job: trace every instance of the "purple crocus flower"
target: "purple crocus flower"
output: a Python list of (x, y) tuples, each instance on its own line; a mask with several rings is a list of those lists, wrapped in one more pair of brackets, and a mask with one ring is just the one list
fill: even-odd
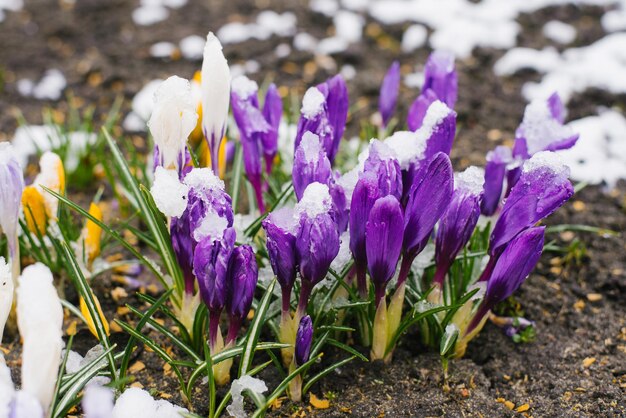
[(233, 251), (236, 235), (234, 228), (230, 227), (224, 230), (223, 237), (216, 239), (207, 237), (200, 241), (196, 247), (194, 254), (193, 270), (197, 279), (202, 299), (209, 309), (209, 325), (210, 341), (212, 346), (216, 342), (217, 334), (219, 327), (219, 318), (221, 311), (225, 308), (227, 293), (227, 277), (230, 258)]
[(489, 216), (493, 215), (496, 211), (501, 200), (504, 181), (507, 165), (512, 162), (511, 148), (504, 146), (499, 146), (487, 154), (484, 178), (484, 193), (481, 205), (481, 210), (482, 214)]
[(336, 155), (345, 127), (348, 109), (348, 94), (345, 82), (341, 76), (336, 76), (321, 84), (308, 89), (304, 96), (295, 141), (295, 150), (299, 145), (305, 132), (309, 131), (318, 135), (323, 145), (331, 165)]
[(269, 258), (272, 269), (281, 287), (282, 293), (282, 305), (283, 313), (289, 312), (290, 296), (296, 277), (297, 272), (296, 237), (298, 227), (298, 223), (294, 217), (293, 209), (285, 207), (273, 212), (261, 223), (266, 233), (266, 245)]
[(564, 165), (560, 157), (554, 152), (544, 151), (536, 154), (530, 159), (524, 163), (519, 180), (513, 188), (503, 207), (502, 211), (491, 235), (489, 250), (490, 259), (480, 280), (487, 280), (490, 276), (496, 262), (497, 257), (508, 242), (522, 231), (530, 227), (551, 214), (564, 204), (574, 193), (572, 185), (568, 179), (569, 175), (569, 168)]
[(0, 143), (0, 230), (6, 234), (9, 249), (9, 253), (12, 263), (17, 261), (15, 259), (19, 250), (17, 233), (18, 221), (21, 204), (21, 199), (24, 186), (24, 181), (21, 167), (11, 145), (7, 143)]
[(385, 143), (374, 139), (369, 146), (369, 154), (364, 164), (364, 172), (370, 172), (374, 173), (378, 180), (379, 196), (393, 195), (399, 200), (402, 195), (402, 175), (399, 162), (394, 151)]
[(339, 232), (342, 233), (346, 231), (349, 223), (349, 209), (346, 194), (344, 188), (336, 181), (337, 173), (335, 173), (335, 176), (331, 177), (328, 184), (329, 188), (329, 192), (333, 203), (333, 209), (334, 217), (338, 227)]
[(382, 120), (382, 127), (385, 128), (389, 122), (395, 111), (396, 106), (399, 93), (400, 81), (401, 77), (400, 70), (400, 64), (398, 61), (394, 61), (388, 70), (381, 85), (379, 97), (379, 109)]
[(454, 108), (457, 99), (458, 81), (457, 73), (455, 69), (454, 58), (453, 54), (445, 51), (433, 51), (428, 58), (425, 68), (425, 79), (423, 87), (423, 91), (431, 90), (436, 94), (437, 98), (445, 103), (449, 108)]
[(328, 186), (318, 183), (312, 183), (306, 189), (303, 197), (296, 208), (300, 221), (300, 225), (296, 241), (296, 251), (302, 283), (298, 310), (300, 314), (304, 313), (312, 288), (326, 276), (332, 262), (339, 252), (340, 241), (337, 225), (332, 214), (332, 200), (329, 194)]
[(185, 285), (185, 292), (191, 296), (194, 292), (195, 277), (193, 271), (193, 257), (196, 246), (196, 242), (192, 237), (187, 211), (186, 210), (180, 218), (171, 217), (170, 233), (173, 249), (178, 263), (181, 268), (183, 274)]
[(343, 136), (347, 119), (349, 104), (349, 99), (347, 87), (345, 81), (341, 75), (336, 75), (317, 86), (326, 99), (328, 114), (328, 119), (333, 129), (333, 139), (332, 146), (328, 147), (325, 146), (330, 161), (333, 162), (338, 150), (340, 142)]
[(422, 126), (428, 107), (436, 100), (443, 101), (451, 110), (456, 103), (458, 87), (458, 80), (456, 71), (454, 67), (454, 55), (443, 51), (434, 51), (429, 57), (425, 67), (425, 79), (421, 94), (418, 97), (412, 104), (408, 112), (407, 123), (410, 130), (414, 131), (418, 129)]
[(410, 106), (407, 117), (407, 125), (410, 131), (417, 131), (422, 125), (428, 109), (430, 105), (438, 99), (437, 95), (430, 89), (422, 92)]
[(444, 103), (440, 101), (434, 101), (428, 108), (423, 124), (418, 132), (419, 135), (423, 135), (427, 137), (426, 148), (424, 152), (424, 161), (430, 161), (436, 153), (442, 152), (449, 155), (452, 147), (456, 131), (456, 113)]
[(366, 241), (366, 222), (369, 217), (371, 209), (376, 201), (380, 196), (380, 191), (378, 185), (378, 179), (373, 172), (369, 171), (363, 173), (357, 182), (352, 196), (349, 219), (350, 247), (355, 263), (355, 268), (357, 279), (357, 285), (362, 296), (364, 297), (366, 292), (366, 272), (367, 264)]
[(386, 286), (395, 272), (402, 247), (402, 235), (404, 224), (401, 204), (395, 196), (389, 195), (376, 200), (371, 210), (366, 225), (366, 249), (368, 269), (375, 288), (376, 298), (376, 307), (385, 295)]
[(558, 95), (555, 93), (546, 101), (537, 100), (532, 102), (526, 107), (522, 122), (516, 131), (515, 151), (514, 155), (526, 159), (541, 151), (553, 151), (567, 149), (575, 145), (580, 135), (575, 133), (571, 127), (563, 124), (565, 114), (565, 110)]
[(543, 249), (545, 227), (531, 227), (521, 232), (508, 243), (497, 260), (488, 280), (485, 296), (467, 329), (466, 334), (470, 333), (480, 323), (482, 319), (496, 304), (505, 299), (515, 292), (537, 264)]
[(331, 165), (318, 135), (310, 132), (305, 132), (301, 141), (295, 152), (294, 158), (292, 175), (295, 194), (298, 200), (302, 198), (304, 191), (308, 185), (314, 182), (325, 184), (329, 184), (332, 174)]
[(258, 268), (254, 251), (250, 245), (241, 245), (233, 250), (229, 263), (227, 277), (227, 288), (226, 309), (230, 318), (230, 322), (228, 334), (226, 340), (226, 344), (235, 340), (243, 319), (249, 312), (258, 279)]
[(263, 142), (271, 132), (272, 128), (265, 118), (263, 114), (259, 109), (257, 94), (258, 88), (257, 84), (243, 76), (235, 78), (232, 85), (231, 100), (234, 119), (239, 129), (241, 142), (243, 148), (244, 160), (244, 165), (248, 179), (254, 188), (259, 209), (263, 213), (265, 210), (262, 193), (262, 176), (263, 170), (261, 161), (261, 157)]
[(404, 215), (403, 254), (403, 258), (399, 278), (399, 284), (403, 283), (408, 276), (412, 262), (418, 254), (422, 251), (428, 240), (436, 223), (446, 210), (452, 197), (454, 180), (452, 167), (448, 156), (443, 153), (437, 153), (429, 164), (420, 171), (409, 192), (408, 199)]
[(433, 283), (442, 286), (446, 275), (455, 258), (470, 240), (480, 214), (480, 203), (483, 186), (483, 173), (476, 167), (470, 167), (455, 177), (455, 189), (450, 204), (441, 219), (437, 231), (435, 243), (435, 252), (436, 270), (433, 279)]
[(295, 357), (296, 365), (300, 366), (304, 364), (309, 360), (313, 334), (313, 326), (312, 321), (309, 315), (306, 315), (301, 318), (296, 335), (295, 348)]
[(262, 112), (264, 117), (271, 129), (266, 133), (262, 137), (263, 152), (266, 164), (266, 171), (268, 175), (271, 173), (274, 159), (277, 153), (278, 145), (278, 135), (279, 127), (282, 115), (282, 100), (274, 83), (270, 84), (266, 93)]

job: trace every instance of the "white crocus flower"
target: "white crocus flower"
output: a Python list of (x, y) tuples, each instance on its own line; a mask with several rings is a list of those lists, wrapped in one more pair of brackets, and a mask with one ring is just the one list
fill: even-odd
[(53, 398), (57, 375), (61, 360), (63, 311), (61, 303), (53, 283), (53, 277), (49, 268), (39, 262), (26, 268), (19, 279), (19, 286), (17, 292), (17, 313), (18, 327), (23, 340), (22, 373), (22, 390), (35, 397), (39, 402), (44, 410), (48, 410)]
[[(9, 143), (0, 143), (0, 229), (7, 237), (11, 261), (19, 259), (19, 248), (17, 238), (18, 219), (21, 205), (21, 198), (24, 187), (24, 183), (22, 170), (12, 147)], [(14, 263), (15, 272), (18, 273), (17, 267), (18, 263)]]
[(198, 116), (192, 99), (191, 88), (188, 80), (177, 76), (172, 76), (163, 82), (156, 91), (154, 98), (154, 109), (148, 122), (149, 129), (159, 150), (162, 165), (166, 168), (179, 168), (179, 158), (183, 153), (189, 136), (196, 125)]
[(14, 287), (13, 281), (11, 275), (11, 268), (4, 258), (5, 257), (0, 257), (0, 342), (2, 341), (3, 333), (6, 322), (12, 307)]
[(201, 75), (202, 111), (203, 118), (202, 123), (203, 131), (208, 143), (211, 154), (213, 168), (217, 173), (218, 156), (220, 144), (223, 136), (229, 109), (231, 78), (229, 66), (223, 53), (221, 43), (213, 33), (209, 32), (205, 45)]

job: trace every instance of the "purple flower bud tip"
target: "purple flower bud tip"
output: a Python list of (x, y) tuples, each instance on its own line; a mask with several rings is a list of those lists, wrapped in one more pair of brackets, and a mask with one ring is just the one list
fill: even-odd
[(296, 335), (295, 348), (295, 359), (297, 365), (302, 365), (308, 361), (310, 356), (310, 352), (313, 335), (313, 325), (310, 316), (306, 315), (300, 321)]
[(194, 273), (197, 278), (201, 296), (204, 302), (211, 312), (219, 312), (225, 307), (227, 292), (227, 277), (230, 258), (233, 251), (236, 234), (234, 228), (230, 227), (224, 231), (224, 236), (220, 239), (213, 239), (209, 237), (204, 238), (196, 247), (194, 254), (193, 269)]
[(386, 127), (394, 113), (396, 106), (399, 93), (400, 81), (401, 77), (400, 70), (400, 65), (398, 61), (394, 61), (388, 70), (381, 85), (379, 100), (379, 109), (382, 119), (382, 126)]
[(332, 174), (331, 165), (318, 135), (307, 131), (305, 132), (301, 141), (295, 152), (292, 175), (294, 188), (298, 201), (302, 198), (304, 191), (309, 184), (316, 182), (324, 184), (328, 184)]
[(18, 220), (21, 204), (22, 192), (24, 188), (24, 181), (21, 167), (11, 145), (7, 143), (0, 143), (0, 183), (2, 186), (0, 188), (0, 228), (7, 236), (9, 246), (10, 256), (13, 257), (17, 248), (17, 227), (19, 224)]
[(370, 212), (366, 226), (366, 250), (368, 267), (372, 281), (376, 287), (377, 295), (377, 306), (379, 300), (384, 294), (385, 287), (395, 272), (402, 247), (403, 217), (401, 205), (396, 197), (389, 195), (376, 200)]
[(484, 215), (489, 216), (493, 215), (496, 211), (501, 200), (504, 181), (506, 172), (506, 168), (513, 160), (511, 149), (505, 146), (497, 146), (494, 150), (489, 152), (486, 157), (487, 162), (485, 168), (484, 194), (481, 203), (481, 211)]
[(452, 167), (449, 157), (443, 153), (438, 153), (426, 167), (422, 168), (422, 173), (417, 175), (416, 180), (411, 187), (404, 216), (404, 235), (403, 248), (409, 259), (415, 256), (422, 250), (436, 223), (446, 210), (452, 197), (454, 180)]
[(246, 317), (250, 308), (256, 287), (258, 276), (258, 268), (255, 255), (251, 246), (247, 245), (243, 245), (234, 249), (230, 258), (227, 277), (227, 294), (226, 309), (231, 317), (240, 319)]
[(564, 165), (560, 157), (554, 152), (545, 151), (535, 154), (530, 160), (526, 161), (521, 171), (520, 177), (507, 199), (492, 233), (490, 241), (490, 255), (494, 255), (508, 242), (521, 231), (535, 224), (551, 214), (564, 204), (573, 194), (573, 188), (569, 180), (569, 168)]
[(293, 209), (285, 207), (269, 214), (262, 224), (267, 236), (266, 244), (271, 266), (274, 273), (277, 277), (279, 283), (284, 290), (290, 291), (295, 280), (297, 271), (296, 246), (297, 223), (294, 214)]
[(487, 289), (483, 303), (490, 308), (499, 302), (505, 299), (515, 292), (533, 269), (539, 260), (543, 249), (545, 227), (531, 227), (522, 232), (511, 240), (498, 258), (493, 271), (487, 283)]
[(455, 186), (452, 199), (446, 211), (440, 220), (436, 238), (436, 248), (435, 257), (437, 265), (434, 282), (442, 284), (444, 276), (458, 254), (469, 241), (476, 225), (480, 214), (480, 202), (483, 186), (483, 172), (476, 167), (470, 167), (456, 177)]
[(454, 56), (450, 53), (443, 51), (433, 51), (427, 61), (425, 68), (425, 80), (422, 91), (431, 90), (436, 94), (437, 98), (447, 104), (450, 108), (454, 108), (457, 99), (458, 81), (454, 63)]
[(303, 281), (311, 288), (325, 277), (332, 262), (339, 252), (340, 241), (338, 228), (332, 213), (332, 200), (329, 193), (328, 186), (318, 183), (313, 183), (308, 186), (296, 208), (300, 218), (300, 226), (296, 241), (297, 258), (300, 264), (300, 272)]

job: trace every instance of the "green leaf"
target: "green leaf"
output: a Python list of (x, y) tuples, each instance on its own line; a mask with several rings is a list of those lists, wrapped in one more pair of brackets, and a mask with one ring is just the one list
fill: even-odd
[(313, 384), (314, 384), (319, 380), (327, 375), (336, 369), (348, 363), (358, 357), (362, 357), (359, 353), (359, 356), (353, 356), (349, 357), (331, 365), (307, 381), (302, 390), (302, 395), (306, 394)]

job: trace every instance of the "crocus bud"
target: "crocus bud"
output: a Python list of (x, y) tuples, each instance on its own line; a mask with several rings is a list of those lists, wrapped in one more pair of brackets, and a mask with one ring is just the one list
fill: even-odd
[(211, 312), (221, 312), (225, 306), (227, 293), (227, 284), (226, 284), (229, 262), (234, 246), (236, 234), (234, 228), (228, 227), (223, 232), (223, 236), (219, 238), (208, 236), (199, 242), (195, 249), (193, 264), (193, 271), (198, 281), (201, 297)]
[(20, 333), (24, 341), (22, 361), (22, 389), (37, 398), (43, 408), (46, 412), (51, 404), (54, 392), (58, 370), (61, 361), (63, 312), (61, 303), (53, 283), (53, 277), (49, 268), (39, 262), (24, 269), (19, 281), (19, 286), (17, 290), (17, 320)]
[(400, 65), (398, 61), (394, 61), (388, 70), (382, 82), (379, 97), (379, 109), (382, 120), (382, 128), (386, 127), (395, 111), (399, 91), (401, 74), (400, 73)]
[(531, 227), (521, 232), (508, 243), (497, 260), (488, 280), (485, 296), (474, 317), (470, 323), (465, 333), (469, 334), (481, 321), (484, 316), (498, 303), (512, 295), (520, 286), (536, 265), (543, 251), (545, 227)]
[(366, 292), (366, 272), (367, 264), (366, 241), (366, 223), (369, 218), (370, 212), (375, 202), (380, 196), (380, 191), (378, 185), (378, 179), (373, 172), (364, 172), (356, 184), (353, 192), (351, 201), (349, 218), (350, 250), (355, 261), (355, 267), (357, 278), (357, 283), (362, 296), (364, 297)]
[(512, 162), (511, 148), (504, 146), (499, 146), (487, 154), (484, 178), (484, 191), (483, 198), (481, 202), (481, 210), (482, 214), (489, 216), (493, 215), (496, 211), (501, 200), (504, 181), (507, 165)]
[(1, 343), (5, 325), (12, 307), (13, 300), (14, 286), (12, 275), (11, 266), (5, 261), (4, 257), (0, 257), (0, 343)]
[(501, 213), (491, 234), (488, 251), (490, 258), (479, 280), (484, 281), (489, 278), (494, 267), (497, 257), (507, 243), (516, 235), (540, 221), (551, 214), (564, 204), (574, 193), (573, 187), (569, 180), (569, 169), (555, 152), (544, 151), (536, 154), (524, 163), (520, 171), (519, 181), (514, 186), (505, 202)]
[[(94, 222), (88, 219), (86, 222), (82, 235), (84, 240), (84, 250), (85, 256), (88, 266), (91, 266), (95, 258), (100, 255), (101, 245), (102, 228)], [(102, 210), (96, 202), (92, 202), (89, 209), (89, 214), (101, 222), (103, 218)]]
[(328, 118), (328, 110), (325, 96), (318, 87), (310, 87), (305, 93), (302, 101), (301, 114), (298, 124), (294, 149), (298, 148), (303, 138), (305, 132), (311, 132), (318, 135), (322, 143), (327, 154), (332, 147), (333, 141), (333, 128)]
[(24, 188), (21, 199), (23, 208), (25, 221), (30, 232), (36, 235), (38, 234), (42, 236), (46, 234), (48, 217), (44, 198), (37, 186), (30, 185)]
[(234, 118), (239, 129), (241, 142), (243, 148), (244, 164), (247, 176), (255, 191), (259, 208), (262, 213), (265, 209), (262, 194), (262, 174), (263, 170), (261, 158), (263, 144), (262, 142), (266, 135), (271, 133), (272, 128), (268, 123), (258, 107), (258, 99), (257, 95), (258, 87), (256, 83), (244, 76), (239, 76), (233, 80), (231, 98)]
[(432, 90), (428, 89), (423, 91), (410, 106), (407, 117), (407, 125), (410, 131), (414, 131), (418, 130), (422, 126), (424, 118), (430, 105), (438, 99), (437, 95)]
[[(344, 188), (338, 183), (336, 178), (333, 176), (329, 181), (329, 192), (331, 196), (333, 204), (333, 209), (334, 217), (338, 227), (339, 232), (342, 233), (347, 230), (349, 219), (349, 209), (347, 197)], [(338, 173), (334, 174), (338, 177)]]
[(455, 177), (455, 187), (450, 204), (440, 220), (436, 235), (435, 258), (437, 267), (433, 281), (442, 287), (444, 278), (457, 255), (470, 240), (480, 214), (480, 203), (483, 187), (483, 172), (473, 165)]
[(443, 153), (438, 153), (427, 166), (422, 169), (410, 190), (404, 216), (403, 257), (399, 280), (399, 284), (404, 283), (409, 272), (411, 264), (415, 258), (424, 248), (436, 223), (448, 207), (453, 191), (453, 172), (449, 157)]
[(228, 113), (230, 94), (231, 79), (229, 66), (222, 50), (222, 45), (212, 32), (208, 32), (207, 38), (204, 50), (201, 74), (202, 118), (203, 131), (210, 151), (213, 171), (218, 174), (219, 154), (220, 145), (224, 134)]
[(309, 294), (313, 287), (326, 276), (332, 262), (339, 252), (339, 232), (332, 215), (332, 200), (329, 194), (328, 186), (318, 183), (312, 183), (305, 191), (303, 197), (296, 207), (296, 215), (300, 220), (300, 226), (296, 241), (296, 252), (299, 263), (302, 285), (299, 310), (303, 312), (307, 302)]
[(295, 152), (294, 159), (292, 176), (294, 189), (297, 199), (301, 199), (307, 186), (312, 183), (317, 182), (323, 184), (328, 184), (332, 174), (331, 165), (318, 135), (310, 132), (305, 132), (301, 141)]
[(396, 153), (386, 143), (376, 140), (372, 140), (369, 147), (369, 155), (365, 162), (364, 167), (364, 172), (373, 172), (377, 178), (380, 196), (393, 195), (399, 200), (402, 194), (402, 175)]
[(294, 216), (292, 208), (284, 207), (269, 214), (268, 216), (262, 223), (267, 238), (266, 243), (268, 255), (272, 269), (281, 287), (283, 295), (283, 311), (289, 311), (289, 301), (291, 293), (296, 277), (297, 269), (296, 246), (296, 238), (298, 223)]
[(251, 305), (258, 278), (258, 268), (254, 251), (250, 245), (241, 245), (234, 249), (230, 258), (228, 270), (226, 310), (231, 317), (241, 319), (247, 316), (249, 310)]
[(366, 226), (366, 248), (368, 269), (376, 291), (376, 306), (384, 296), (386, 285), (395, 273), (396, 268), (402, 247), (403, 217), (401, 205), (396, 197), (389, 195), (376, 200), (370, 212)]
[(349, 104), (348, 90), (345, 81), (341, 75), (336, 75), (317, 87), (324, 95), (326, 99), (328, 114), (328, 119), (333, 129), (333, 139), (332, 144), (324, 144), (329, 159), (332, 165), (338, 150), (344, 132), (347, 119)]
[(424, 154), (425, 161), (430, 161), (437, 153), (442, 152), (449, 155), (452, 147), (456, 130), (456, 113), (444, 103), (438, 100), (432, 103), (428, 108), (421, 127), (416, 133), (427, 138), (426, 147)]
[(423, 87), (423, 91), (432, 90), (440, 101), (444, 102), (449, 107), (453, 109), (457, 98), (458, 82), (457, 73), (455, 69), (454, 58), (453, 54), (445, 51), (433, 51), (428, 58), (425, 68), (425, 78)]
[(154, 162), (168, 169), (172, 168), (178, 170), (182, 168), (180, 163), (184, 158), (185, 147), (189, 136), (194, 129), (198, 118), (192, 98), (190, 85), (188, 80), (175, 76), (171, 76), (160, 85), (154, 96), (154, 109), (148, 122), (148, 126), (158, 149), (159, 161)]
[(536, 100), (527, 105), (522, 122), (516, 131), (516, 142), (515, 146), (517, 150), (516, 154), (524, 158), (528, 158), (541, 151), (553, 151), (571, 148), (578, 140), (579, 134), (575, 133), (571, 127), (563, 124), (564, 115), (565, 111), (556, 92), (548, 101)]
[(265, 99), (262, 112), (265, 119), (270, 126), (270, 130), (262, 136), (263, 152), (266, 164), (266, 172), (270, 175), (272, 168), (274, 159), (277, 153), (278, 147), (278, 133), (283, 109), (282, 100), (274, 83), (271, 83), (266, 92)]
[(295, 359), (298, 366), (302, 365), (309, 360), (311, 346), (313, 335), (313, 325), (310, 316), (305, 315), (300, 321), (296, 335), (295, 350)]
[(524, 163), (519, 181), (513, 188), (503, 207), (501, 214), (496, 223), (491, 236), (489, 253), (493, 255), (504, 245), (520, 232), (525, 229), (530, 227), (551, 214), (564, 204), (573, 194), (573, 188), (569, 180), (569, 168), (565, 166), (561, 158), (555, 153), (547, 151), (537, 153), (529, 160)]

